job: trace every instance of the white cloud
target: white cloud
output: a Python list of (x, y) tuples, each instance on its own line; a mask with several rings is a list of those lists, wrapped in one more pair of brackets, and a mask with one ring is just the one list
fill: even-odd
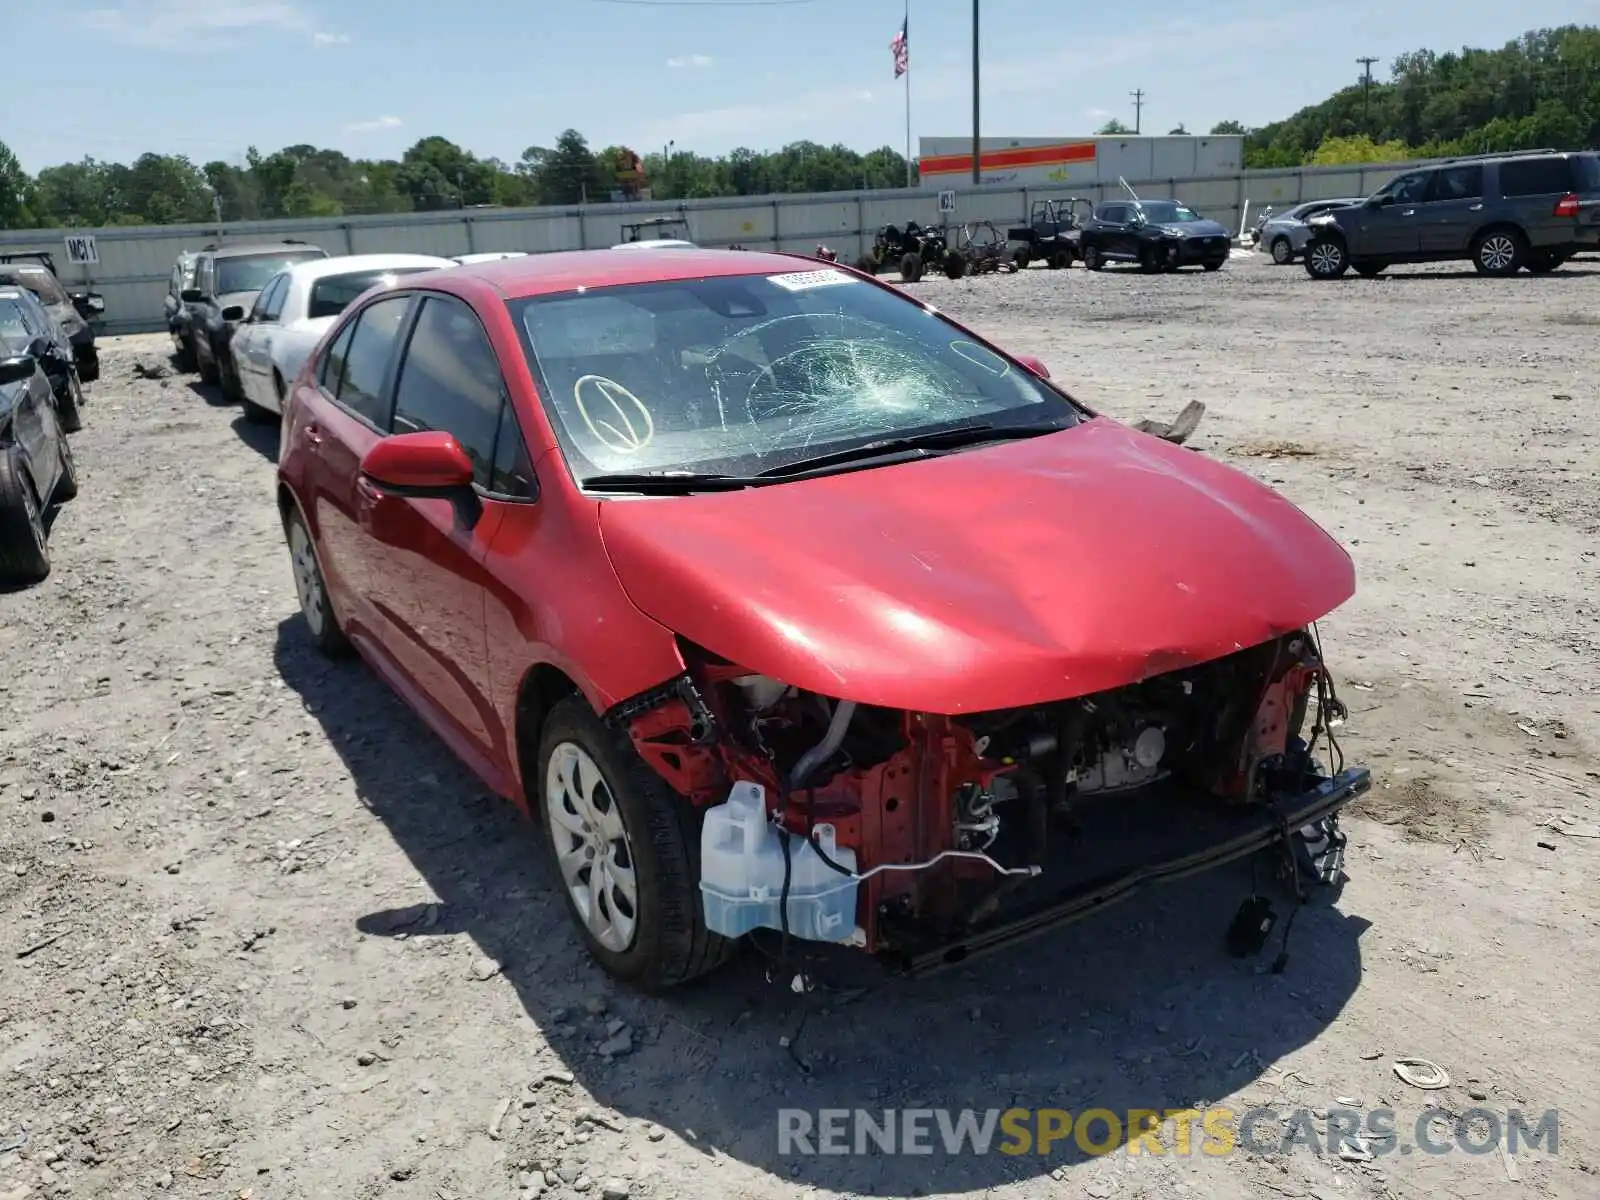
[(344, 127), (345, 132), (359, 133), (398, 128), (403, 127), (403, 121), (395, 116), (385, 115), (374, 119), (347, 123)]
[(318, 31), (313, 34), (312, 40), (314, 47), (321, 49), (337, 45), (349, 44), (352, 40), (350, 36), (345, 34), (322, 31)]
[(702, 54), (693, 54), (691, 55), (670, 57), (665, 61), (670, 68), (677, 69), (691, 68), (696, 69), (708, 68), (715, 62), (711, 56)]
[(696, 142), (766, 144), (772, 137), (792, 133), (808, 137), (813, 120), (858, 112), (863, 105), (874, 103), (873, 92), (856, 87), (817, 90), (792, 97), (783, 103), (741, 105), (686, 113), (661, 119), (640, 132), (640, 141), (645, 144), (674, 140), (685, 146)]
[(119, 0), (111, 6), (88, 10), (79, 16), (80, 26), (124, 44), (180, 52), (209, 52), (234, 46), (249, 35), (297, 36), (309, 39), (316, 45), (324, 45), (323, 36), (343, 41), (343, 35), (319, 35), (310, 14), (299, 5), (281, 0)]

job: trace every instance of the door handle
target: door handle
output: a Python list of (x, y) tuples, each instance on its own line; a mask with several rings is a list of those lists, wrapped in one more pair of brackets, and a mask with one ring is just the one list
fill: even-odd
[(1403, 211), (1401, 215), (1407, 217), (1415, 215), (1415, 209), (1408, 209)]
[(315, 451), (320, 451), (324, 440), (319, 426), (313, 422), (307, 425), (304, 430), (304, 435), (307, 442)]

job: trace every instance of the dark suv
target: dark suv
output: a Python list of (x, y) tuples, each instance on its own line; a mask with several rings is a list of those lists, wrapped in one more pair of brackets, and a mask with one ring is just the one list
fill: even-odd
[(1397, 176), (1362, 203), (1320, 214), (1309, 222), (1313, 231), (1304, 251), (1305, 269), (1315, 279), (1336, 279), (1352, 268), (1365, 277), (1375, 276), (1391, 264), (1470, 260), (1480, 273), (1508, 277), (1523, 268), (1536, 274), (1555, 270), (1576, 253), (1600, 247), (1600, 154), (1543, 150), (1450, 159)]
[(323, 248), (286, 238), (283, 242), (207, 246), (195, 257), (193, 286), (182, 289), (180, 298), (186, 311), (181, 324), (179, 353), (181, 362), (194, 364), (204, 382), (220, 383), (225, 394), (234, 399), (240, 396), (228, 347), (236, 323), (223, 318), (224, 309), (239, 305), (248, 313), (261, 289), (280, 271), (296, 262), (329, 257)]

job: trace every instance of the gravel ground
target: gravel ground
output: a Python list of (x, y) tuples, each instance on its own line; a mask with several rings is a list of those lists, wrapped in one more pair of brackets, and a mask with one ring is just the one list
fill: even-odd
[[(1350, 826), (1350, 882), (1298, 917), (1285, 974), (1221, 954), (1220, 936), (1250, 880), (1228, 869), (1135, 900), (1023, 949), (932, 980), (815, 996), (791, 1055), (800, 1003), (748, 959), (685, 993), (651, 1000), (614, 989), (579, 953), (549, 871), (511, 807), (491, 799), (362, 666), (323, 663), (302, 634), (272, 501), (274, 439), (184, 376), (144, 379), (135, 367), (167, 363), (163, 338), (113, 339), (75, 444), (84, 489), (55, 522), (55, 573), (37, 588), (0, 597), (5, 722), (0, 743), (0, 1197), (456, 1198), (902, 1196), (936, 1192), (1004, 1197), (1593, 1197), (1599, 1188), (1600, 1027), (1593, 960), (1600, 854), (1600, 465), (1592, 406), (1600, 371), (1597, 264), (1503, 282), (1425, 270), (1326, 285), (1238, 258), (1218, 275), (1054, 272), (915, 284), (916, 290), (1015, 350), (1036, 353), (1080, 396), (1118, 418), (1169, 417), (1195, 396), (1210, 406), (1193, 444), (1276, 484), (1352, 547), (1360, 592), (1322, 631), (1352, 713), (1342, 742), (1378, 781)], [(1299, 1145), (1282, 1152), (1088, 1154), (1069, 1142), (1044, 1155), (791, 1157), (777, 1152), (780, 1107), (1182, 1107), (1395, 1108), (1404, 1144), (1431, 1104), (1483, 1135), (1472, 1109), (1560, 1110), (1559, 1154), (1386, 1153), (1361, 1163)], [(1428, 1057), (1451, 1073), (1443, 1091), (1410, 1088), (1391, 1069), (1400, 1056)]]

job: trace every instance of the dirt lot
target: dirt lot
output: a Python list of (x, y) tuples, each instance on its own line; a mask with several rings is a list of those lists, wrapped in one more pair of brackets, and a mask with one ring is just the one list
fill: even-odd
[[(733, 1197), (977, 1194), (999, 1197), (1591, 1197), (1600, 1193), (1600, 985), (1592, 957), (1600, 902), (1600, 456), (1593, 405), (1599, 375), (1600, 263), (1501, 282), (1435, 270), (1317, 286), (1301, 272), (1238, 259), (1219, 275), (1053, 272), (917, 285), (921, 293), (1016, 350), (1037, 353), (1084, 399), (1118, 417), (1172, 416), (1192, 396), (1211, 406), (1194, 444), (1278, 485), (1353, 549), (1360, 593), (1322, 629), (1352, 714), (1342, 742), (1378, 779), (1350, 830), (1350, 880), (1340, 896), (1299, 914), (1284, 975), (1221, 954), (1221, 933), (1249, 885), (1242, 868), (1179, 884), (960, 973), (814, 1000), (791, 1058), (799, 1003), (750, 960), (670, 1000), (616, 991), (577, 951), (552, 877), (510, 807), (490, 799), (363, 667), (324, 664), (303, 637), (272, 501), (274, 440), (183, 377), (144, 380), (134, 365), (166, 363), (163, 338), (114, 340), (75, 443), (84, 490), (55, 523), (53, 576), (34, 590), (0, 596), (0, 964), (0, 1200), (37, 1196), (298, 1198)], [(1092, 1155), (1065, 1141), (1045, 1155), (787, 1158), (777, 1151), (778, 1108), (1188, 1108), (1394, 1108), (1403, 1147), (1423, 1109), (1559, 1112), (1559, 1154), (1381, 1153), (1365, 1164), (1311, 1151)], [(1391, 1068), (1402, 1055), (1433, 1059), (1452, 1076), (1441, 1092), (1408, 1087)]]

